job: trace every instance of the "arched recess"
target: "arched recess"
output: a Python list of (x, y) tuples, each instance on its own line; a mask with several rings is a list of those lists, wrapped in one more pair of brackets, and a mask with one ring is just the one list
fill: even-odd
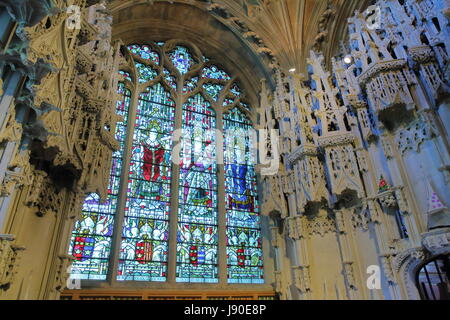
[[(155, 2), (151, 4), (128, 3), (120, 1), (111, 4), (111, 12), (113, 16), (113, 40), (120, 40), (123, 44), (140, 43), (145, 43), (150, 40), (166, 42), (176, 38), (178, 44), (184, 44), (195, 52), (201, 50), (202, 55), (211, 58), (234, 78), (239, 79), (239, 85), (245, 94), (245, 101), (250, 108), (241, 108), (242, 112), (250, 119), (255, 127), (258, 123), (258, 119), (256, 109), (259, 105), (259, 96), (261, 89), (261, 79), (265, 79), (268, 87), (274, 88), (274, 81), (272, 74), (271, 67), (265, 65), (259, 54), (255, 52), (253, 48), (210, 13), (201, 9), (195, 2), (188, 4), (175, 1), (171, 2)], [(269, 240), (270, 234), (269, 219), (261, 213), (264, 257), (265, 288), (269, 289), (274, 281), (272, 256), (269, 252), (270, 244)], [(258, 177), (259, 192), (261, 193), (263, 188)]]
[[(135, 240), (130, 235), (138, 223), (132, 224), (137, 215), (128, 215), (132, 208), (133, 190), (138, 189), (133, 186), (134, 181), (145, 179), (151, 184), (160, 180), (160, 171), (154, 168), (163, 162), (154, 163), (150, 161), (147, 176), (143, 166), (133, 166), (133, 162), (140, 161), (133, 156), (137, 149), (147, 148), (136, 141), (137, 132), (142, 128), (139, 119), (152, 116), (154, 111), (144, 109), (153, 104), (174, 109), (170, 114), (171, 122), (176, 123), (170, 130), (184, 129), (190, 123), (183, 120), (187, 111), (214, 118), (220, 124), (216, 127), (221, 130), (225, 121), (236, 121), (236, 119), (227, 119), (226, 115), (234, 110), (239, 110), (240, 117), (247, 127), (258, 122), (245, 95), (244, 82), (237, 76), (222, 70), (223, 64), (219, 57), (217, 62), (204, 56), (202, 51), (194, 44), (186, 40), (159, 41), (150, 36), (139, 44), (130, 43), (122, 48), (123, 59), (120, 68), (120, 82), (132, 93), (127, 95), (131, 101), (127, 118), (131, 120), (128, 124), (124, 151), (121, 184), (117, 203), (115, 234), (111, 247), (110, 270), (108, 274), (108, 284), (102, 283), (101, 287), (120, 288), (142, 288), (181, 289), (185, 285), (177, 282), (195, 282), (188, 285), (194, 289), (227, 290), (245, 289), (240, 285), (246, 283), (245, 290), (269, 290), (271, 282), (270, 257), (267, 253), (268, 244), (262, 246), (264, 250), (265, 282), (227, 282), (227, 269), (223, 265), (229, 265), (227, 241), (229, 227), (226, 226), (225, 203), (229, 206), (251, 206), (255, 203), (241, 202), (241, 198), (237, 197), (227, 204), (225, 198), (226, 182), (221, 181), (219, 173), (217, 191), (218, 195), (219, 215), (216, 222), (204, 225), (217, 227), (219, 242), (205, 245), (217, 246), (216, 270), (211, 273), (215, 275), (207, 279), (196, 279), (189, 281), (189, 276), (180, 276), (183, 260), (173, 259), (175, 252), (180, 252), (180, 241), (147, 238)], [(163, 217), (172, 215), (182, 212), (181, 182), (183, 175), (183, 164), (172, 168), (172, 178), (165, 176), (172, 182), (161, 195), (173, 194), (167, 197), (167, 209), (162, 209), (158, 217), (138, 216), (138, 219), (151, 221), (150, 225), (165, 224), (164, 231), (171, 238), (182, 233), (178, 222), (171, 222)], [(138, 244), (143, 252), (163, 246), (163, 250), (172, 254), (172, 258), (163, 257), (161, 261), (156, 261), (165, 269), (158, 275), (149, 277), (142, 273), (126, 277), (122, 276), (130, 270), (138, 268), (142, 261), (132, 257), (137, 250)], [(160, 157), (158, 146), (151, 144), (148, 157), (155, 159)], [(152, 94), (155, 90), (165, 92), (156, 98), (166, 97), (163, 102), (144, 97)], [(98, 287), (99, 283), (91, 282), (83, 284), (83, 287)], [(183, 220), (182, 215), (178, 214), (178, 219), (187, 224), (192, 221)], [(128, 252), (131, 247), (131, 259), (123, 252)], [(192, 61), (188, 68), (183, 64), (187, 61)], [(162, 127), (167, 119), (160, 117)], [(198, 282), (207, 283), (208, 287), (202, 287)], [(179, 193), (178, 201), (171, 199)], [(158, 284), (150, 283), (152, 281), (167, 282)], [(147, 200), (146, 196), (141, 194), (143, 200)], [(116, 235), (122, 233), (121, 238)], [(178, 59), (181, 54), (184, 58)], [(164, 149), (170, 150), (173, 146)], [(143, 173), (137, 173), (142, 169)]]
[(450, 254), (436, 255), (420, 264), (416, 269), (416, 285), (419, 291), (422, 300), (450, 300)]

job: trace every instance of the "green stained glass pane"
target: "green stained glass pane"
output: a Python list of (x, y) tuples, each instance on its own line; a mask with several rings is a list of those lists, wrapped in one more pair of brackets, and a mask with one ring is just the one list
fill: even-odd
[(187, 48), (179, 46), (177, 46), (173, 51), (169, 53), (169, 57), (171, 60), (175, 68), (177, 68), (182, 75), (186, 74), (195, 63), (195, 62), (191, 54)]

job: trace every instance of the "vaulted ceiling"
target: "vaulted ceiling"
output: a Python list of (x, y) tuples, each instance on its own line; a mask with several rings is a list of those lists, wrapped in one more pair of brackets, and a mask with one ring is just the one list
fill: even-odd
[(114, 17), (114, 36), (125, 41), (142, 41), (142, 36), (149, 33), (160, 40), (177, 37), (187, 38), (216, 56), (221, 52), (229, 61), (234, 63), (236, 68), (247, 72), (247, 76), (267, 77), (273, 67), (278, 66), (285, 72), (294, 67), (298, 72), (304, 72), (306, 58), (311, 48), (322, 51), (327, 58), (336, 52), (340, 41), (346, 32), (346, 20), (356, 10), (360, 10), (367, 6), (370, 0), (112, 0), (109, 7)]

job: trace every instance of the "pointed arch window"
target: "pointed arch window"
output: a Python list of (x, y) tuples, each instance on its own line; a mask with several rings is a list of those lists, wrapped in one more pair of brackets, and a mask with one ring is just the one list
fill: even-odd
[[(69, 252), (75, 257), (71, 277), (89, 280), (105, 280), (109, 277), (122, 281), (218, 283), (221, 274), (226, 278), (222, 282), (264, 284), (263, 259), (255, 162), (252, 149), (253, 126), (248, 116), (250, 107), (244, 102), (245, 96), (237, 81), (218, 65), (202, 55), (196, 47), (170, 41), (166, 43), (133, 44), (127, 47), (119, 75), (117, 111), (125, 120), (117, 125), (116, 136), (121, 148), (114, 153), (107, 199), (102, 203), (96, 194), (87, 195), (81, 220), (77, 221), (73, 230)], [(220, 156), (219, 149), (224, 151), (224, 157)]]

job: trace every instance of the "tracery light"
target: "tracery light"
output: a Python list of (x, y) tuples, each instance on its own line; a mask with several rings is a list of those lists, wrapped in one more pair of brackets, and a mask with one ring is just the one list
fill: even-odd
[[(187, 47), (162, 42), (148, 45), (129, 45), (128, 49), (135, 63), (127, 68), (135, 72), (119, 71), (122, 81), (119, 85), (120, 98), (116, 109), (126, 119), (117, 126), (116, 137), (120, 142), (120, 150), (114, 153), (110, 187), (107, 202), (101, 205), (96, 194), (86, 197), (82, 220), (76, 223), (69, 252), (76, 257), (72, 277), (105, 280), (111, 268), (110, 257), (114, 236), (119, 247), (116, 280), (167, 282), (169, 273), (173, 271), (176, 282), (219, 283), (219, 234), (221, 229), (226, 235), (226, 246), (228, 283), (245, 283), (256, 284), (264, 282), (257, 182), (251, 145), (252, 124), (246, 115), (251, 109), (244, 101), (246, 97), (235, 79), (207, 58), (193, 54)], [(178, 128), (182, 131), (180, 144), (179, 163), (174, 163), (172, 153), (175, 147), (174, 134)], [(216, 148), (222, 148), (222, 137), (225, 143), (225, 173), (220, 174)], [(169, 240), (176, 236), (176, 252), (170, 252)], [(226, 214), (226, 225), (219, 226), (220, 214)], [(169, 271), (169, 259), (175, 259), (175, 270)], [(116, 224), (122, 227), (118, 235), (112, 235)], [(130, 104), (132, 94), (137, 97), (137, 105)], [(128, 132), (132, 137), (127, 139), (127, 121), (131, 122)], [(219, 191), (220, 181), (225, 185), (225, 191)], [(126, 149), (130, 159), (122, 159)], [(128, 120), (128, 111), (136, 117)], [(172, 236), (169, 230), (177, 230)], [(123, 173), (122, 167), (130, 169)], [(240, 133), (240, 140), (234, 135)]]

